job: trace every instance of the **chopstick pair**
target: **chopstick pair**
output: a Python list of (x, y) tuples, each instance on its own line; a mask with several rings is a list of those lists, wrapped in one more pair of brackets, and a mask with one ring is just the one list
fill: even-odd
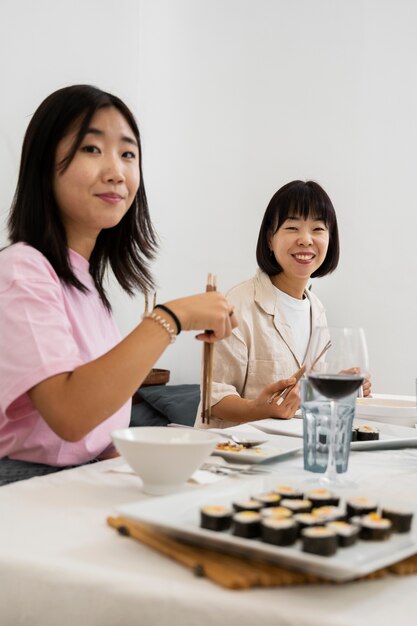
[(152, 302), (152, 307), (149, 312), (149, 305), (148, 292), (146, 291), (144, 295), (145, 302), (144, 305), (144, 315), (146, 315), (151, 311), (153, 310), (156, 304), (157, 291), (156, 293), (155, 291), (153, 297)]
[[(284, 402), (287, 396), (295, 386), (300, 379), (304, 375), (306, 368), (305, 362), (291, 377), (296, 379), (295, 383), (287, 387), (283, 391), (278, 391), (271, 395), (269, 400), (269, 404), (270, 404), (277, 399), (276, 404), (279, 406)], [(317, 363), (328, 350), (331, 346), (331, 341), (329, 340), (324, 347), (318, 356), (314, 360), (311, 366), (312, 370)]]
[[(214, 346), (212, 343), (204, 342), (203, 353), (203, 370), (202, 393), (202, 408), (201, 413), (202, 423), (209, 424), (211, 416), (211, 396), (213, 372), (213, 350)], [(209, 273), (207, 279), (206, 292), (217, 291), (217, 276)]]
[(295, 383), (285, 388), (284, 390), (278, 391), (271, 395), (269, 400), (269, 404), (272, 404), (273, 401), (277, 399), (276, 404), (279, 406), (284, 402), (287, 396), (295, 386), (298, 382), (305, 372), (306, 368), (305, 363), (289, 378), (294, 378), (296, 379)]

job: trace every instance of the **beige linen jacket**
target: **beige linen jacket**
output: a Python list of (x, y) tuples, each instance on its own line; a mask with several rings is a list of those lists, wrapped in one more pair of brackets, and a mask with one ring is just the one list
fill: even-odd
[[(295, 354), (295, 345), (291, 329), (285, 318), (280, 305), (279, 293), (274, 287), (268, 275), (259, 270), (254, 277), (232, 288), (227, 295), (228, 302), (234, 306), (239, 325), (232, 333), (230, 337), (215, 344), (214, 351), (213, 383), (212, 390), (212, 407), (226, 396), (235, 395), (250, 399), (255, 399), (266, 385), (291, 376), (301, 365)], [(311, 311), (311, 328), (328, 325), (324, 308), (315, 295), (306, 289), (306, 297), (310, 299)], [(237, 423), (212, 417), (208, 426), (224, 428)], [(201, 403), (197, 415), (195, 426), (204, 427), (201, 421)]]

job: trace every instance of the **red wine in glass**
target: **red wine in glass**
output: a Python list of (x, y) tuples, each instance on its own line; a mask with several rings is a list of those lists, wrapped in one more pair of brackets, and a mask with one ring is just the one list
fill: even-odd
[(358, 389), (363, 384), (364, 376), (360, 374), (331, 374), (311, 373), (308, 377), (316, 391), (327, 398), (334, 400), (338, 400), (351, 394)]

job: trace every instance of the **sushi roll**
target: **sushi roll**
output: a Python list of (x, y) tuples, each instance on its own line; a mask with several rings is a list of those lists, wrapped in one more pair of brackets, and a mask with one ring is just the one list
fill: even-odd
[(307, 493), (305, 497), (312, 502), (313, 508), (325, 506), (336, 506), (339, 504), (340, 498), (327, 489), (323, 488), (315, 489)]
[(359, 535), (362, 540), (381, 541), (389, 539), (392, 533), (392, 524), (390, 520), (386, 518), (382, 518), (378, 513), (374, 512), (360, 517), (360, 531)]
[(363, 426), (357, 428), (357, 441), (364, 441), (379, 440), (379, 431), (377, 428), (370, 426)]
[(233, 534), (240, 537), (247, 538), (257, 538), (260, 534), (260, 523), (261, 517), (259, 513), (252, 511), (240, 511), (233, 516)]
[(298, 533), (298, 528), (296, 523), (293, 519), (289, 519), (272, 517), (262, 518), (261, 525), (261, 537), (264, 542), (281, 546), (288, 546), (294, 544), (297, 539)]
[(322, 523), (333, 521), (340, 521), (345, 519), (346, 515), (343, 509), (339, 507), (335, 506), (328, 505), (319, 507), (312, 510), (312, 515), (316, 517), (317, 519), (322, 520)]
[(312, 504), (310, 500), (300, 499), (289, 499), (285, 498), (287, 499), (282, 499), (280, 504), (284, 507), (290, 509), (294, 513), (309, 513), (312, 509)]
[(280, 485), (273, 490), (283, 498), (290, 499), (301, 499), (303, 498), (303, 494), (300, 490), (288, 485)]
[(349, 518), (355, 516), (360, 516), (368, 514), (377, 511), (377, 503), (369, 498), (365, 497), (355, 497), (350, 499), (346, 501), (347, 509), (347, 515)]
[(318, 443), (322, 445), (326, 445), (327, 443), (327, 434), (325, 433), (319, 433), (318, 436)]
[(280, 504), (281, 496), (274, 492), (268, 492), (252, 497), (261, 503), (263, 508), (268, 507), (276, 507)]
[(392, 528), (393, 532), (398, 533), (405, 533), (410, 531), (413, 517), (413, 513), (408, 511), (394, 508), (382, 508), (382, 517), (390, 520), (392, 524)]
[(289, 518), (293, 516), (293, 514), (291, 510), (285, 507), (280, 506), (278, 507), (268, 507), (262, 508), (260, 512), (263, 519), (264, 518), (268, 517), (285, 518)]
[(228, 530), (230, 528), (232, 519), (233, 512), (231, 508), (227, 506), (213, 505), (203, 506), (200, 510), (201, 527), (209, 530), (220, 531)]
[(332, 529), (336, 533), (338, 540), (338, 545), (342, 547), (348, 547), (354, 544), (358, 540), (359, 534), (359, 527), (353, 524), (343, 521), (332, 521), (327, 524), (327, 527)]
[(351, 442), (357, 441), (357, 428), (352, 428)]
[(245, 511), (252, 511), (259, 512), (263, 506), (261, 502), (252, 498), (248, 498), (233, 502), (233, 507), (236, 512)]
[(301, 531), (302, 545), (302, 551), (322, 556), (331, 556), (336, 553), (338, 546), (338, 538), (335, 532), (330, 528), (323, 526), (316, 526), (318, 527), (305, 528)]
[(323, 524), (322, 520), (315, 516), (310, 513), (298, 513), (294, 515), (294, 519), (297, 523), (301, 532), (302, 529), (317, 526), (322, 526)]

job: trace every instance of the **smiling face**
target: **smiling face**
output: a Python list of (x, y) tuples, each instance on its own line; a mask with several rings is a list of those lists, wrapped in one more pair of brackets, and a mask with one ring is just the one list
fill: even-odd
[(53, 186), (55, 197), (66, 232), (69, 246), (88, 259), (100, 231), (117, 225), (129, 209), (135, 198), (140, 182), (138, 146), (133, 131), (124, 117), (115, 107), (105, 107), (100, 109), (93, 115), (88, 129), (69, 166), (63, 170), (61, 164), (68, 155), (75, 142), (79, 126), (74, 127), (57, 145)]
[(329, 233), (324, 221), (310, 217), (306, 219), (299, 217), (293, 217), (285, 220), (276, 233), (269, 238), (269, 246), (282, 270), (283, 271), (272, 278), (274, 285), (291, 295), (298, 294), (294, 297), (301, 297), (309, 278), (321, 265), (325, 259), (329, 243)]

